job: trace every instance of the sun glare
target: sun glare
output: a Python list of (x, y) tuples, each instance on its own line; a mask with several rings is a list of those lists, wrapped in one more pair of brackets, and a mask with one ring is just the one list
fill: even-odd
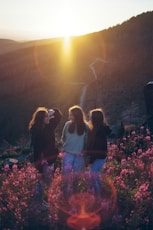
[(74, 7), (72, 7), (72, 4), (69, 4), (69, 1), (65, 1), (67, 2), (63, 2), (63, 3), (58, 10), (58, 15), (56, 19), (57, 19), (56, 23), (56, 27), (59, 32), (61, 35), (66, 37), (75, 36), (77, 34), (78, 30), (78, 16), (76, 14)]
[(57, 21), (57, 27), (60, 31), (61, 34), (63, 38), (64, 47), (64, 51), (65, 53), (69, 53), (70, 51), (71, 36), (75, 33), (75, 15), (73, 13), (73, 9), (69, 7), (69, 4), (63, 3), (63, 5), (60, 9), (60, 16)]
[(70, 36), (66, 36), (62, 39), (64, 39), (64, 48), (65, 52), (68, 52), (70, 49), (70, 43), (71, 37)]
[[(35, 30), (37, 30), (37, 34), (40, 34), (40, 37), (49, 38), (53, 38), (51, 37), (58, 38), (64, 38), (64, 43), (65, 47), (68, 47), (70, 41), (72, 36), (80, 36), (83, 34), (85, 34), (83, 29), (82, 22), (80, 15), (78, 15), (77, 6), (76, 4), (72, 4), (69, 0), (64, 0), (66, 1), (61, 1), (60, 5), (54, 7), (51, 2), (50, 6), (44, 13), (44, 17), (42, 17), (40, 21), (39, 26), (35, 27)], [(54, 10), (51, 15), (50, 11), (51, 11), (52, 7)], [(43, 14), (43, 11), (39, 13)], [(35, 34), (36, 36), (36, 32), (34, 32)]]

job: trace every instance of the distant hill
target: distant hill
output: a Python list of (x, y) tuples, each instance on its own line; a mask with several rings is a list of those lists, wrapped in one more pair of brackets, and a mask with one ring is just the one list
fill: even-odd
[(68, 107), (74, 104), (79, 104), (83, 88), (83, 83), (86, 87), (86, 92), (83, 103), (83, 107), (86, 113), (91, 109), (95, 107), (103, 107), (108, 121), (111, 125), (118, 124), (122, 120), (124, 124), (134, 123), (137, 125), (142, 124), (146, 118), (146, 110), (144, 100), (143, 89), (147, 82), (153, 80), (153, 11), (147, 12), (132, 18), (119, 25), (94, 33), (83, 36), (73, 37), (71, 41), (71, 53), (70, 58), (64, 54), (63, 41), (60, 39), (47, 39), (22, 43), (16, 42), (10, 40), (0, 39), (0, 96), (1, 100), (0, 113), (0, 138), (13, 143), (19, 139), (22, 135), (28, 135), (28, 123), (34, 110), (39, 106), (56, 107), (60, 108), (63, 113), (63, 119), (60, 124), (59, 131), (61, 130), (64, 123), (67, 118), (67, 111)]
[(0, 39), (0, 55), (2, 54), (9, 53), (13, 51), (20, 50), (18, 49), (23, 49), (27, 47), (36, 46), (34, 45), (41, 46), (39, 45), (49, 44), (62, 39), (57, 38), (53, 38), (55, 39), (50, 39), (34, 40), (30, 41), (18, 42), (13, 40), (7, 39)]

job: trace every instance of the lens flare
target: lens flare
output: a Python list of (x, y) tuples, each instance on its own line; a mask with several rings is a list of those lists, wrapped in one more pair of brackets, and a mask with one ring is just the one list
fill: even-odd
[(77, 213), (71, 216), (67, 219), (67, 225), (72, 228), (77, 230), (88, 229), (92, 229), (92, 228), (97, 226), (100, 224), (101, 220), (100, 216), (95, 213), (92, 212), (92, 208), (94, 205), (96, 197), (86, 192), (82, 192), (84, 193), (79, 193), (75, 194), (70, 197), (69, 202), (72, 208), (73, 212)]
[(101, 174), (92, 174), (88, 172), (82, 173), (72, 173), (68, 175), (60, 176), (54, 179), (50, 187), (48, 197), (49, 207), (51, 216), (55, 217), (56, 221), (65, 222), (70, 227), (75, 230), (92, 229), (97, 226), (102, 222), (102, 223), (106, 222), (113, 213), (116, 207), (116, 191), (113, 185), (112, 181), (105, 176)]

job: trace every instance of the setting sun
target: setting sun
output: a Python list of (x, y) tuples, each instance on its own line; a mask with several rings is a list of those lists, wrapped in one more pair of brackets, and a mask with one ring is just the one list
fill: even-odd
[(119, 0), (115, 1), (110, 0), (106, 1), (98, 0), (85, 0), (83, 1), (79, 0), (75, 1), (69, 0), (55, 0), (57, 1), (49, 0), (44, 1), (36, 0), (27, 1), (13, 0), (6, 0), (1, 2), (0, 13), (1, 17), (0, 26), (1, 38), (9, 38), (17, 40), (28, 40), (60, 37), (69, 36), (78, 36), (100, 31), (109, 27), (121, 23), (126, 20), (141, 13), (153, 9), (153, 1), (149, 1), (143, 0), (138, 3), (132, 0), (124, 1)]
[(79, 22), (79, 26), (78, 27), (78, 22), (79, 20), (77, 15), (76, 14), (75, 9), (73, 9), (72, 5), (71, 5), (64, 3), (63, 2), (63, 6), (60, 7), (58, 13), (58, 15), (56, 23), (56, 28), (59, 34), (61, 34), (61, 36), (64, 36), (68, 38), (70, 36), (76, 35), (80, 35), (81, 24)]

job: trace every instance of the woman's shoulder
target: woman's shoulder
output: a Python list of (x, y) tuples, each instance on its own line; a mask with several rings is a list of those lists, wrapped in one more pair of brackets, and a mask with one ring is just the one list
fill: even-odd
[(100, 132), (102, 132), (106, 134), (107, 135), (109, 135), (111, 133), (111, 129), (109, 125), (105, 124), (103, 126), (102, 124), (99, 128)]
[(66, 126), (71, 124), (71, 121), (66, 121), (65, 124)]
[(42, 129), (42, 127), (35, 125), (33, 125), (30, 130), (31, 133), (36, 133), (41, 131)]
[(70, 126), (71, 122), (72, 121), (66, 121), (64, 127), (64, 129), (68, 128)]

